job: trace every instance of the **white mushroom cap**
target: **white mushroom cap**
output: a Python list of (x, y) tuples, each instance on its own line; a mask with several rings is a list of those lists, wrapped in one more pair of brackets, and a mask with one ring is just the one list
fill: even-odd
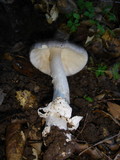
[(78, 72), (83, 69), (83, 68), (86, 64), (88, 60), (88, 56), (86, 50), (73, 44), (69, 43), (68, 42), (64, 43), (53, 41), (45, 43), (39, 43), (35, 44), (35, 45), (32, 49), (30, 53), (30, 60), (33, 65), (38, 69), (44, 73), (50, 75), (50, 59), (49, 61), (50, 53), (50, 48), (61, 48), (61, 56), (62, 62), (66, 76), (69, 76), (74, 74)]

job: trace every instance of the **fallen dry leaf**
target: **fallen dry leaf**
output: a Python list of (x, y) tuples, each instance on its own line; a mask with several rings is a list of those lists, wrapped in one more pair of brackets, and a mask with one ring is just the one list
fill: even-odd
[(98, 95), (94, 98), (97, 100), (101, 100), (105, 97), (105, 93), (103, 93)]
[(24, 133), (21, 129), (21, 125), (23, 124), (20, 123), (12, 123), (7, 127), (6, 136), (6, 154), (7, 160), (21, 160), (23, 155), (24, 147), (25, 147), (26, 137)]
[(6, 53), (4, 53), (3, 58), (6, 60), (11, 61), (15, 58), (8, 52)]
[(27, 109), (35, 107), (37, 104), (36, 98), (30, 91), (26, 90), (22, 91), (16, 91), (16, 96), (17, 100), (21, 103), (19, 104), (24, 108), (22, 109)]
[(120, 120), (120, 105), (110, 102), (107, 102), (109, 112), (111, 113), (113, 117), (119, 120)]
[(86, 45), (87, 45), (93, 40), (94, 36), (93, 34), (93, 36), (89, 37), (91, 36), (88, 36), (86, 41), (85, 44)]
[(49, 24), (52, 24), (54, 20), (55, 21), (58, 17), (58, 15), (59, 13), (57, 8), (54, 4), (53, 6), (49, 13), (45, 14), (47, 21)]
[(103, 43), (101, 38), (95, 37), (97, 38), (95, 38), (92, 40), (90, 45), (88, 45), (88, 50), (89, 50), (94, 54), (98, 55), (102, 55), (103, 53)]
[(110, 41), (113, 37), (112, 38), (108, 31), (106, 31), (102, 37), (102, 39), (104, 39), (106, 41)]
[(37, 141), (41, 139), (41, 135), (37, 135), (39, 131), (39, 129), (34, 126), (33, 126), (29, 132), (28, 135), (29, 140), (31, 141), (33, 141), (31, 140), (36, 141), (36, 142), (30, 144), (32, 148), (32, 152), (34, 153), (32, 153), (35, 157), (35, 159), (33, 160), (38, 160), (38, 158), (41, 152), (42, 142)]
[(104, 45), (105, 50), (106, 48), (106, 52), (114, 57), (119, 57), (120, 55), (120, 40), (116, 38), (113, 37), (109, 31), (106, 31), (104, 35), (103, 34), (102, 38)]

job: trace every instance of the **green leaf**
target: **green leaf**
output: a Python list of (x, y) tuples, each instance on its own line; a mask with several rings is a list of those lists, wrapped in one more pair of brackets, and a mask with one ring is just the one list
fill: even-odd
[(67, 22), (67, 26), (70, 27), (72, 27), (73, 23), (71, 20), (68, 20)]
[(75, 19), (74, 23), (77, 24), (79, 23), (79, 20), (77, 19)]
[(84, 0), (78, 0), (77, 3), (78, 6), (80, 10), (83, 10), (84, 8), (84, 2), (85, 4)]
[(85, 16), (89, 17), (89, 13), (90, 14), (87, 10), (86, 12), (85, 10), (84, 15)]
[(120, 63), (118, 63), (114, 64), (114, 66), (112, 67), (112, 71), (113, 79), (116, 80), (120, 79), (120, 72), (119, 74), (120, 68)]
[(80, 4), (84, 3), (84, 0), (78, 0), (77, 3), (77, 4), (81, 5)]
[(89, 17), (91, 20), (94, 16), (94, 13), (91, 13), (87, 11), (85, 13), (84, 11), (84, 16)]
[(96, 21), (91, 19), (90, 22), (91, 24), (95, 25), (96, 23)]
[(104, 75), (105, 71), (106, 71), (107, 67), (106, 65), (98, 65), (98, 69), (96, 69), (95, 73), (97, 78), (98, 77), (102, 75)]
[(89, 102), (93, 102), (94, 101), (93, 98), (90, 97), (85, 95), (83, 98)]
[(72, 17), (73, 15), (73, 13), (68, 13), (70, 14), (66, 14), (66, 16), (68, 19)]
[(80, 24), (75, 24), (76, 27), (80, 26)]
[(103, 9), (103, 13), (106, 14), (108, 14), (110, 11), (112, 7), (111, 6), (107, 6), (109, 7)]
[(109, 21), (113, 21), (114, 23), (117, 19), (116, 16), (112, 13), (111, 13), (107, 16), (109, 17)]
[(86, 2), (85, 3), (85, 7), (89, 10), (93, 9), (93, 3), (88, 1)]
[(74, 25), (72, 25), (72, 27), (70, 29), (71, 32), (75, 32), (77, 29), (78, 28)]
[(80, 19), (80, 15), (77, 13), (73, 13), (73, 17), (79, 20)]
[(97, 26), (98, 29), (100, 34), (103, 35), (105, 32), (105, 30), (103, 26), (98, 23)]

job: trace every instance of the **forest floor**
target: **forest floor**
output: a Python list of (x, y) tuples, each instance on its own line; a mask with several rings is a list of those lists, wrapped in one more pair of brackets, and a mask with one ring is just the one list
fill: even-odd
[[(51, 102), (53, 94), (53, 86), (51, 77), (35, 69), (30, 62), (29, 55), (31, 45), (38, 41), (49, 39), (53, 40), (59, 27), (64, 21), (60, 20), (51, 24), (47, 24), (43, 18), (38, 26), (41, 31), (37, 30), (34, 34), (34, 29), (27, 38), (23, 34), (24, 40), (20, 38), (21, 35), (18, 36), (18, 40), (17, 42), (12, 39), (12, 44), (9, 36), (9, 40), (1, 41), (0, 46), (1, 47), (0, 54), (0, 129), (0, 160), (12, 160), (8, 157), (14, 156), (15, 149), (14, 148), (17, 144), (21, 145), (18, 152), (18, 157), (13, 160), (19, 160), (20, 154), (22, 154), (22, 160), (33, 160), (36, 156), (40, 160), (42, 160), (47, 149), (43, 143), (42, 132), (45, 122), (38, 116), (37, 111), (39, 107), (44, 107)], [(88, 42), (92, 42), (87, 45), (84, 43), (88, 37), (86, 34), (81, 37), (77, 36), (86, 32), (84, 25), (79, 27), (78, 32), (71, 34), (69, 39), (71, 42), (83, 47), (87, 50), (89, 58), (87, 64), (83, 70), (73, 76), (67, 77), (70, 89), (70, 105), (73, 109), (73, 116), (76, 115), (83, 117), (77, 130), (72, 132), (73, 137), (79, 146), (80, 149), (75, 152), (68, 158), (66, 160), (120, 160), (120, 81), (120, 76), (119, 78), (120, 70), (120, 39), (116, 37), (112, 42), (117, 42), (119, 48), (112, 48), (116, 54), (110, 53), (108, 48), (107, 52), (102, 52), (109, 46), (104, 46), (104, 43), (100, 48), (101, 42), (95, 39)], [(112, 39), (106, 32), (102, 38), (106, 44), (110, 44), (105, 42)], [(21, 139), (21, 134), (24, 132), (25, 140)], [(54, 154), (54, 147), (50, 154)], [(6, 36), (6, 33), (2, 33), (2, 36)], [(110, 39), (105, 39), (108, 35)], [(39, 32), (39, 38), (36, 36)], [(116, 47), (114, 43), (112, 47)]]

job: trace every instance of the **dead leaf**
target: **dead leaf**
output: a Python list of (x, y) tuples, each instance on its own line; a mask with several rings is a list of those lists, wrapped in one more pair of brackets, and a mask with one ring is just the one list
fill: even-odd
[(55, 20), (59, 17), (58, 16), (59, 13), (57, 8), (54, 4), (52, 8), (49, 13), (50, 14), (46, 13), (45, 15), (48, 23), (51, 24), (52, 24), (53, 21), (57, 21)]
[[(91, 156), (93, 159), (99, 159), (103, 157), (103, 155), (99, 152), (100, 151), (93, 147), (89, 147), (89, 145), (88, 144), (77, 144), (77, 150), (78, 150), (78, 152), (80, 152), (80, 154), (79, 155), (82, 155), (83, 153), (86, 153)], [(80, 151), (81, 151), (81, 152)]]
[(106, 70), (105, 72), (107, 76), (111, 79), (113, 78), (113, 75), (111, 70), (109, 69), (110, 70)]
[(92, 44), (88, 45), (88, 50), (91, 50), (92, 53), (98, 55), (102, 55), (103, 53), (103, 43), (101, 38), (95, 38), (92, 40)]
[(120, 120), (120, 105), (110, 102), (107, 103), (109, 112), (111, 113), (113, 117), (119, 120)]
[(103, 93), (98, 95), (94, 98), (97, 100), (101, 100), (105, 97), (105, 93)]
[(32, 141), (32, 140), (36, 142), (30, 144), (32, 148), (32, 152), (34, 153), (31, 153), (35, 156), (35, 160), (38, 160), (38, 158), (41, 152), (42, 142), (37, 141), (41, 139), (41, 135), (37, 135), (38, 133), (39, 131), (40, 133), (39, 129), (34, 126), (33, 126), (29, 132), (28, 135), (29, 140)]
[(104, 45), (104, 47), (107, 53), (113, 56), (114, 57), (119, 57), (120, 55), (120, 40), (116, 38), (115, 39), (109, 31), (106, 31), (104, 35), (103, 34), (102, 38)]
[(3, 57), (5, 60), (11, 61), (15, 58), (8, 52), (4, 54)]
[(108, 31), (106, 31), (104, 35), (103, 34), (102, 39), (106, 41), (110, 41), (113, 37), (110, 35)]
[(24, 147), (25, 147), (26, 137), (24, 133), (21, 129), (21, 125), (23, 124), (20, 123), (12, 123), (7, 127), (6, 136), (6, 152), (7, 160), (21, 160), (23, 155)]
[(85, 44), (86, 45), (87, 45), (93, 40), (94, 36), (93, 34), (93, 36), (89, 37), (91, 36), (88, 36), (86, 41)]
[(37, 106), (37, 103), (36, 98), (30, 91), (26, 90), (22, 91), (16, 91), (16, 96), (17, 100), (21, 103), (19, 104), (24, 108), (22, 109), (27, 109), (32, 108)]

